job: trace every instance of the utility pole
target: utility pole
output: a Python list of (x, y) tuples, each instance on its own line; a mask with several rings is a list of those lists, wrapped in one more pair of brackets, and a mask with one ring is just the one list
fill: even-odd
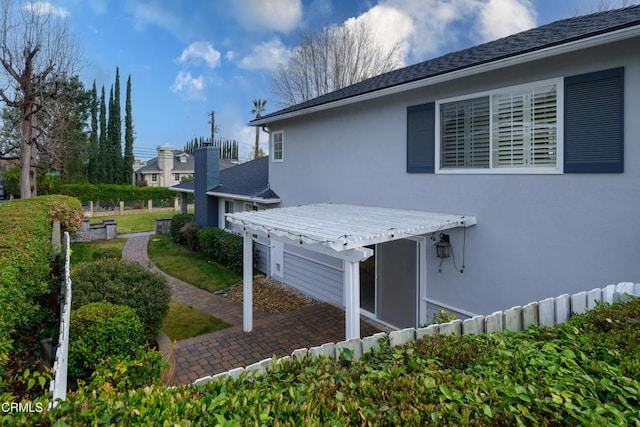
[(211, 118), (210, 120), (211, 128), (211, 142), (213, 145), (215, 138), (214, 136), (215, 132), (215, 112), (213, 111), (209, 114)]

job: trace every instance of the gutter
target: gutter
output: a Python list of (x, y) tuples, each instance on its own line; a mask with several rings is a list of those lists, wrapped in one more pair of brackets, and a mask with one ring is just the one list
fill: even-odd
[(636, 26), (622, 29), (559, 45), (549, 47), (481, 64), (439, 75), (425, 78), (391, 87), (379, 89), (374, 91), (303, 109), (250, 122), (249, 126), (266, 126), (271, 123), (361, 102), (446, 82), (482, 73), (488, 72), (537, 60), (624, 40), (640, 36), (640, 26)]
[(275, 198), (267, 199), (256, 197), (237, 195), (228, 193), (214, 192), (208, 192), (205, 194), (212, 196), (243, 201), (254, 202), (264, 204), (276, 204), (281, 202), (281, 198)]

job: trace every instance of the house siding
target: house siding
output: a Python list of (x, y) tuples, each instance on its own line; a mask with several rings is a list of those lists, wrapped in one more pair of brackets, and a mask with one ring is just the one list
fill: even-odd
[(266, 274), (269, 272), (270, 259), (269, 256), (269, 243), (267, 238), (262, 236), (258, 236), (258, 238), (254, 240), (255, 242), (255, 248), (258, 254), (258, 258), (257, 262), (255, 266), (258, 270)]
[(335, 258), (332, 258), (303, 249), (289, 245), (285, 245), (284, 256), (284, 264), (283, 268), (284, 274), (284, 282), (306, 294), (322, 301), (326, 301), (341, 305), (343, 304), (343, 270), (341, 263), (337, 263)]
[[(286, 206), (323, 202), (347, 203), (476, 215), (479, 224), (466, 230), (456, 229), (449, 232), (458, 270), (464, 262), (464, 275), (455, 270), (452, 257), (444, 261), (440, 270), (436, 256), (427, 254), (427, 298), (474, 313), (483, 314), (563, 293), (572, 293), (623, 281), (637, 281), (640, 274), (637, 212), (640, 206), (640, 121), (632, 119), (640, 115), (640, 51), (638, 38), (550, 58), (394, 95), (270, 124), (271, 131), (284, 130), (286, 156), (283, 162), (270, 163), (270, 182)], [(406, 173), (407, 107), (498, 88), (616, 68), (625, 68), (624, 173), (612, 174), (507, 175), (485, 174), (464, 175)], [(300, 261), (291, 259), (292, 272), (285, 264), (285, 280), (297, 286), (305, 280), (313, 283), (309, 292), (328, 295), (331, 281), (306, 270)], [(326, 297), (339, 300), (336, 294)]]

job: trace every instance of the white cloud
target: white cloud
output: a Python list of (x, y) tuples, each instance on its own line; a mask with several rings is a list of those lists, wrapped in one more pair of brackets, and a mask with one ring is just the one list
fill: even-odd
[(283, 44), (279, 38), (275, 37), (272, 40), (263, 42), (261, 44), (254, 46), (251, 52), (240, 60), (238, 65), (242, 68), (249, 69), (260, 69), (275, 70), (279, 63), (285, 63), (291, 55), (291, 53)]
[(231, 51), (227, 51), (225, 55), (225, 58), (230, 61), (234, 60), (236, 56), (236, 54), (235, 52), (230, 50)]
[(301, 22), (303, 15), (302, 0), (238, 0), (233, 3), (235, 7), (234, 11), (237, 19), (244, 28), (249, 31), (254, 31), (269, 30), (287, 33), (295, 29)]
[(409, 49), (409, 38), (415, 31), (411, 17), (402, 11), (390, 6), (381, 5), (377, 5), (358, 17), (349, 19), (343, 24), (346, 26), (353, 26), (359, 21), (364, 23), (372, 31), (376, 41), (384, 50), (391, 50), (396, 44), (398, 47), (398, 58), (401, 63), (404, 63)]
[(60, 8), (55, 6), (49, 2), (32, 2), (25, 5), (24, 8), (32, 13), (39, 15), (47, 14), (62, 17), (66, 17), (70, 14), (66, 9)]
[[(476, 44), (525, 30), (535, 26), (536, 14), (530, 0), (452, 0), (448, 1), (436, 0), (381, 0), (379, 4), (360, 16), (371, 15), (368, 19), (381, 24), (378, 28), (383, 38), (387, 32), (404, 44), (408, 54), (407, 62), (421, 61), (459, 46), (461, 39), (468, 44)], [(392, 8), (397, 12), (397, 26), (387, 30), (389, 24), (382, 24)], [(383, 14), (373, 11), (381, 7), (386, 7)], [(407, 26), (406, 17), (412, 21), (412, 27)], [(398, 18), (401, 14), (404, 18)]]
[(480, 33), (485, 41), (493, 40), (526, 30), (535, 27), (536, 21), (536, 13), (532, 4), (527, 0), (489, 0), (480, 13), (480, 21), (479, 25)]
[(206, 97), (204, 93), (205, 85), (203, 76), (193, 77), (190, 72), (181, 70), (176, 77), (172, 86), (172, 90), (189, 100), (206, 100)]
[(180, 63), (192, 63), (190, 62), (198, 63), (202, 61), (210, 68), (216, 68), (219, 64), (221, 54), (215, 49), (211, 43), (202, 41), (192, 43), (186, 48), (185, 48), (180, 56), (176, 61)]

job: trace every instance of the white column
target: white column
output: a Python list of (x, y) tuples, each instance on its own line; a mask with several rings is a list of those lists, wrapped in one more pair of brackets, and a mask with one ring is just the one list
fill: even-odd
[(252, 331), (253, 318), (252, 305), (252, 289), (253, 273), (252, 234), (246, 231), (243, 234), (243, 329), (246, 333)]
[(345, 302), (345, 318), (346, 340), (353, 338), (360, 338), (360, 289), (359, 262), (353, 262), (344, 260), (344, 273), (343, 278), (344, 282)]

